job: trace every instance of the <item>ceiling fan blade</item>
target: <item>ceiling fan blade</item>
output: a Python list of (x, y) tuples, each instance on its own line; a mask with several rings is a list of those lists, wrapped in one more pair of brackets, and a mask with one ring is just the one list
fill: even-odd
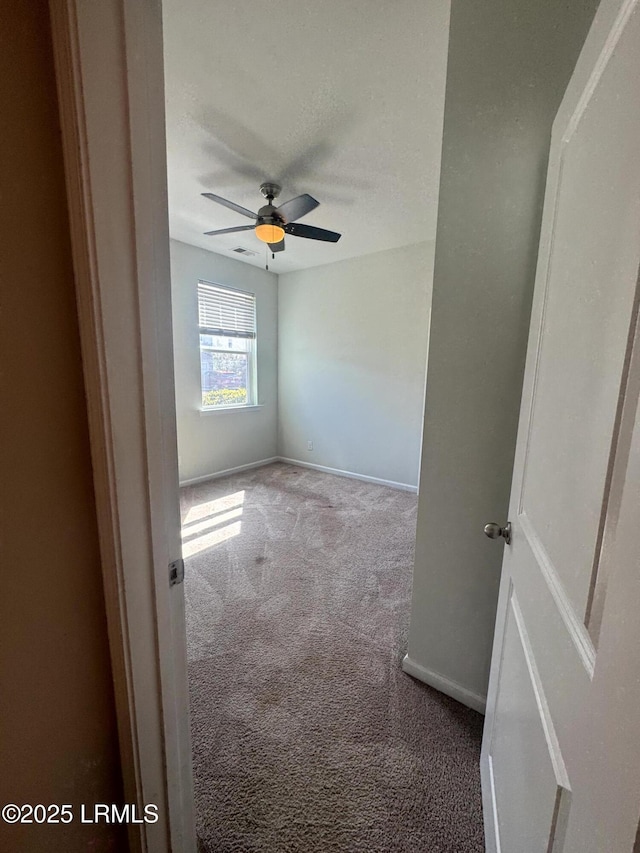
[(285, 250), (285, 242), (284, 238), (277, 243), (268, 243), (270, 250), (274, 253), (281, 252)]
[(292, 199), (281, 205), (277, 210), (282, 215), (286, 222), (292, 222), (301, 218), (319, 206), (319, 202), (308, 194), (302, 194)]
[(341, 234), (320, 228), (303, 224), (293, 223), (289, 223), (284, 226), (285, 232), (294, 236), (330, 242), (336, 242), (340, 239)]
[(241, 214), (250, 218), (256, 219), (258, 215), (233, 202), (211, 193), (202, 193), (202, 196), (222, 205)]
[(254, 230), (255, 226), (251, 225), (252, 226), (239, 226), (205, 232), (204, 233), (205, 236), (209, 236), (234, 233)]

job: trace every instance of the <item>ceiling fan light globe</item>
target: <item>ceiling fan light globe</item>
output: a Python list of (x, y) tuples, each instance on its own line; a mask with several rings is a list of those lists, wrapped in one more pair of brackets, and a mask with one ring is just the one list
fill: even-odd
[(255, 232), (256, 236), (263, 242), (272, 244), (279, 243), (283, 238), (284, 240), (285, 233), (284, 229), (280, 226), (268, 223), (264, 223), (256, 225)]

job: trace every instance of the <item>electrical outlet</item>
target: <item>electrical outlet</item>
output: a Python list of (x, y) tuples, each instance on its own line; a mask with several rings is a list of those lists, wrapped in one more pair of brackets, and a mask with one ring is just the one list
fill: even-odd
[(307, 444), (307, 450), (309, 451), (313, 451), (313, 441), (308, 441)]

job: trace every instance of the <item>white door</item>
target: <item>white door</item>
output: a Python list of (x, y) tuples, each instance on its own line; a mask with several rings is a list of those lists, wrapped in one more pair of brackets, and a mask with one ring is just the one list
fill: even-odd
[(487, 850), (505, 853), (638, 853), (640, 805), (640, 428), (637, 423), (640, 358), (637, 325), (638, 276), (640, 256), (640, 0), (603, 0), (554, 123), (542, 232), (509, 515), (513, 540), (505, 548), (481, 763)]

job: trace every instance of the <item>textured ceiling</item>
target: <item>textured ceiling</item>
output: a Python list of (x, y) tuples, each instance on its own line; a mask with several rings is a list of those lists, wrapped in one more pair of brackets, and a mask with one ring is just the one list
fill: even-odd
[[(265, 264), (265, 247), (252, 232), (205, 238), (202, 231), (251, 224), (249, 220), (200, 196), (208, 190), (255, 211), (264, 203), (258, 185), (268, 179), (283, 185), (279, 203), (303, 192), (311, 194), (322, 204), (300, 221), (343, 233), (337, 245), (288, 236), (285, 251), (268, 264), (275, 273), (305, 268), (435, 238), (448, 30), (448, 0), (273, 0), (266, 5), (255, 0), (163, 0), (164, 23), (170, 227), (173, 238), (261, 266)], [(248, 259), (230, 252), (239, 245), (259, 253)]]

